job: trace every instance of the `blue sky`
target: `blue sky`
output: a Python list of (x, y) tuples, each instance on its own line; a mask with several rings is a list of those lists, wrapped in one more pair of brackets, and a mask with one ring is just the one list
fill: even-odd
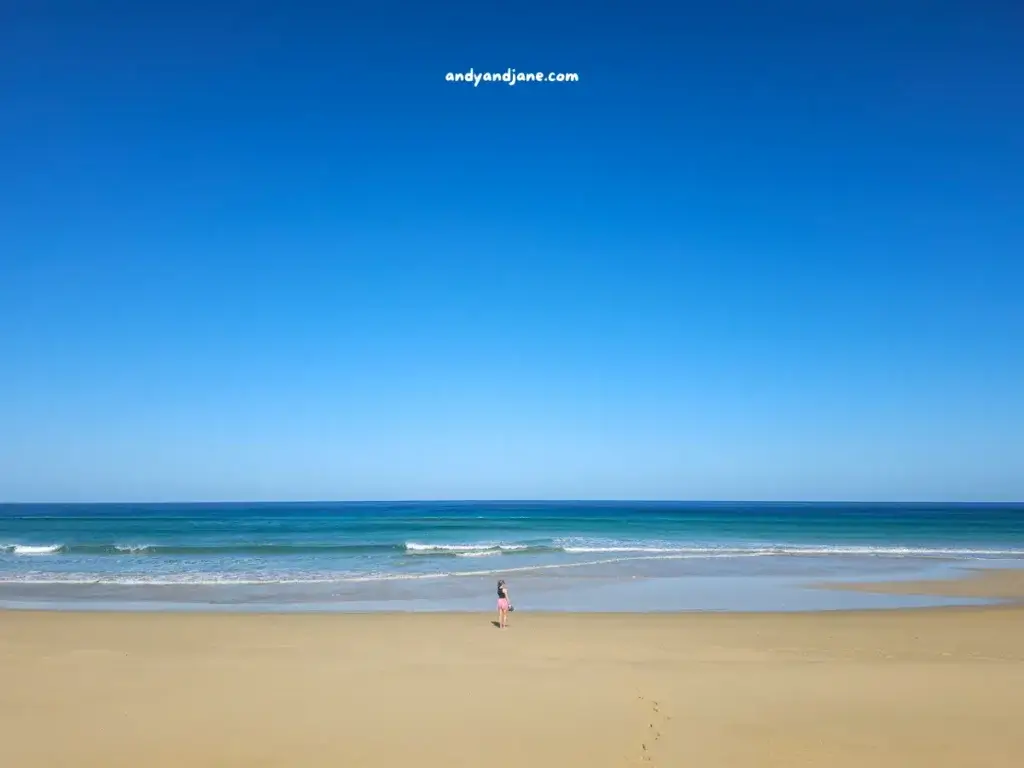
[[(904, 499), (1024, 499), (1024, 59), (1019, 36), (1024, 14), (1012, 3), (788, 3), (508, 5), (319, 4), (109, 3), (12, 3), (0, 16), (0, 501), (443, 498)], [(578, 71), (578, 84), (469, 85), (444, 82), (447, 71)]]

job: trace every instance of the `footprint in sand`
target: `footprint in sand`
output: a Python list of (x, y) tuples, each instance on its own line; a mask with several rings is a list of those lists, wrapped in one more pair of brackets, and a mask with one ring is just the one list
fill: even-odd
[[(648, 732), (653, 735), (653, 739), (649, 736), (641, 745), (641, 762), (654, 764), (654, 760), (652, 756), (652, 751), (660, 740), (662, 734), (658, 726), (671, 719), (668, 715), (661, 714), (660, 707), (660, 703), (656, 700), (650, 700), (650, 712), (658, 717), (651, 717), (648, 723)], [(645, 696), (637, 696), (638, 700), (645, 701)], [(661, 720), (657, 724), (655, 720)]]

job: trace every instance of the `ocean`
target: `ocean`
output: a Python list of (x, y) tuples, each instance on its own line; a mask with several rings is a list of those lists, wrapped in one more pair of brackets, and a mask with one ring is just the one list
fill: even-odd
[(160, 610), (491, 610), (496, 579), (507, 579), (516, 609), (603, 611), (714, 610), (804, 610), (946, 604), (944, 599), (823, 590), (815, 586), (822, 581), (938, 577), (977, 567), (1024, 567), (1024, 504), (607, 503), (277, 503), (239, 504), (0, 505), (0, 607)]

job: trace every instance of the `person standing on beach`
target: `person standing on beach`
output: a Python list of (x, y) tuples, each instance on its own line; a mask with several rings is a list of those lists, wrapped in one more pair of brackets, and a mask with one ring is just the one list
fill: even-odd
[(497, 604), (499, 621), (498, 624), (500, 629), (506, 628), (507, 624), (507, 616), (510, 609), (510, 605), (507, 587), (504, 580), (498, 580), (497, 587), (498, 599)]

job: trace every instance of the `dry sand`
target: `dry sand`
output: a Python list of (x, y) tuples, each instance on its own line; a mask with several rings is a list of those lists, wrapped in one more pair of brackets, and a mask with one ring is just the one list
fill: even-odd
[(1024, 765), (1024, 612), (1016, 607), (818, 614), (538, 615), (516, 612), (509, 630), (501, 632), (481, 615), (244, 615), (0, 613), (0, 764), (14, 768), (42, 766), (361, 766), (444, 768), (452, 766), (683, 766), (974, 767)]

